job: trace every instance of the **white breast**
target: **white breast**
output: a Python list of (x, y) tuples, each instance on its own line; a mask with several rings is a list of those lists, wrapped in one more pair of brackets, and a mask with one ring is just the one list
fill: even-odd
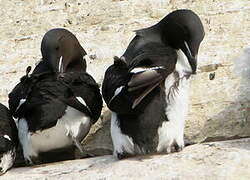
[(122, 133), (119, 124), (117, 114), (114, 112), (112, 112), (111, 123), (111, 136), (113, 144), (114, 149), (113, 153), (116, 157), (118, 153), (122, 153), (121, 154), (125, 152), (132, 154), (134, 153), (134, 144), (132, 138)]
[(16, 149), (14, 148), (4, 153), (3, 154), (3, 155), (0, 161), (0, 167), (2, 168), (1, 173), (4, 173), (13, 166), (15, 160), (16, 154)]
[[(188, 110), (188, 95), (189, 90), (190, 78), (186, 78), (185, 75), (190, 74), (192, 70), (184, 53), (181, 50), (177, 51), (178, 59), (176, 65), (175, 71), (179, 73), (179, 79), (176, 79), (175, 74), (171, 73), (165, 80), (165, 85), (166, 101), (168, 105), (166, 108), (166, 114), (168, 118), (168, 121), (163, 122), (161, 128), (160, 126), (158, 130), (159, 140), (157, 151), (160, 152), (166, 151), (167, 153), (171, 152), (171, 146), (176, 143), (181, 150), (184, 146), (184, 139), (183, 141), (184, 129), (185, 120)], [(175, 88), (175, 83), (177, 83), (179, 87)]]
[[(23, 148), (25, 158), (29, 160), (31, 156), (37, 156), (39, 152), (45, 152), (73, 145), (72, 137), (80, 141), (86, 136), (89, 131), (91, 124), (90, 118), (83, 113), (73, 108), (68, 106), (65, 114), (62, 118), (58, 120), (56, 126), (40, 131), (40, 130), (33, 133), (27, 131), (25, 132), (19, 133), (19, 138)], [(21, 122), (23, 124), (27, 123), (23, 118), (22, 121), (19, 120), (19, 127)]]
[(80, 141), (81, 141), (88, 132), (91, 124), (90, 123), (90, 118), (83, 113), (73, 108), (68, 106), (66, 110), (66, 114), (60, 119), (58, 120), (57, 125), (53, 127), (42, 131), (38, 131), (35, 133), (31, 135), (32, 147), (38, 151), (41, 152), (45, 152), (54, 149), (62, 148), (64, 147), (73, 145), (72, 136)]

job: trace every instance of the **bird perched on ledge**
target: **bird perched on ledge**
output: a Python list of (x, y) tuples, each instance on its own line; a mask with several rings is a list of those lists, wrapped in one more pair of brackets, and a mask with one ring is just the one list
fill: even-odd
[(16, 151), (18, 144), (18, 135), (16, 126), (14, 121), (9, 111), (9, 109), (2, 104), (0, 102), (0, 174), (4, 173), (13, 166), (15, 159), (16, 155)]
[(26, 75), (22, 77), (20, 81), (9, 95), (9, 104), (10, 110), (13, 116), (18, 119), (18, 134), (24, 157), (27, 163), (31, 164), (36, 163), (40, 163), (39, 154), (64, 149), (75, 145), (83, 153), (83, 149), (80, 143), (88, 133), (92, 124), (96, 122), (101, 114), (102, 104), (102, 99), (98, 85), (95, 81), (86, 71), (86, 63), (83, 56), (87, 54), (80, 45), (76, 38), (68, 31), (64, 29), (54, 29), (46, 33), (42, 42), (41, 49), (43, 57), (41, 62), (37, 65), (34, 71), (30, 75), (31, 67), (27, 67)]
[(190, 79), (191, 75), (196, 73), (197, 63), (197, 57), (200, 44), (204, 37), (204, 30), (200, 19), (192, 10), (178, 10), (169, 14), (158, 23), (150, 27), (136, 31), (136, 35), (128, 46), (125, 52), (120, 58), (114, 57), (114, 63), (106, 71), (102, 88), (102, 93), (105, 101), (112, 112), (111, 127), (111, 133), (114, 149), (114, 154), (119, 158), (139, 154), (145, 154), (159, 152), (170, 152), (183, 150), (184, 144), (184, 123), (188, 108), (188, 92)]

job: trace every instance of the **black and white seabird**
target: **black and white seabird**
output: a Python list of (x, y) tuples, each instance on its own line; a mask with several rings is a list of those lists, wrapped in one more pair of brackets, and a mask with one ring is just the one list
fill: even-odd
[(4, 105), (0, 103), (0, 174), (4, 173), (13, 166), (15, 159), (16, 155), (16, 151), (18, 144), (18, 135), (16, 126), (14, 121), (8, 108), (4, 106)]
[[(9, 105), (12, 115), (18, 119), (18, 134), (20, 143), (22, 146), (24, 158), (30, 164), (39, 162), (39, 153), (44, 153), (69, 147), (75, 145), (81, 151), (83, 151), (80, 143), (88, 133), (92, 124), (96, 122), (100, 115), (102, 107), (102, 99), (98, 85), (95, 81), (86, 71), (86, 63), (84, 58), (82, 52), (86, 53), (81, 47), (76, 38), (71, 36), (71, 33), (67, 32), (63, 29), (55, 29), (46, 33), (45, 37), (43, 38), (41, 52), (42, 50), (43, 59), (37, 66), (34, 71), (30, 75), (31, 67), (27, 67), (26, 74), (16, 86), (9, 95)], [(60, 42), (58, 45), (58, 38), (59, 37)], [(64, 42), (65, 38), (68, 42)]]
[(190, 79), (191, 75), (196, 73), (198, 48), (205, 35), (200, 18), (191, 10), (177, 10), (169, 14), (154, 26), (136, 31), (136, 35), (130, 43), (124, 54), (120, 58), (114, 57), (114, 63), (106, 71), (102, 88), (103, 98), (112, 112), (111, 123), (111, 133), (114, 149), (114, 155), (120, 158), (132, 155), (162, 152), (170, 152), (183, 150), (184, 144), (184, 125), (185, 119), (188, 109), (188, 92)]
[[(61, 28), (55, 28), (57, 29), (52, 29), (47, 32), (44, 36), (42, 40), (41, 47), (42, 58), (34, 70), (33, 73), (39, 73), (47, 71), (55, 72), (59, 72), (59, 67), (64, 68), (64, 72), (67, 72), (86, 71), (86, 62), (85, 57), (87, 54), (85, 50), (83, 49), (75, 35), (73, 34), (69, 31), (65, 29)], [(61, 62), (63, 65), (62, 67), (60, 64)]]
[(9, 107), (14, 117), (18, 119), (18, 133), (20, 144), (22, 145), (23, 153), (26, 162), (30, 164), (39, 162), (39, 153), (49, 152), (70, 147), (74, 145), (82, 152), (83, 150), (80, 143), (88, 133), (92, 124), (94, 124), (98, 119), (101, 113), (102, 105), (102, 100), (98, 84), (95, 81), (90, 75), (84, 72), (69, 72), (58, 75), (54, 73), (28, 74), (21, 78), (21, 82), (15, 87), (9, 95)]

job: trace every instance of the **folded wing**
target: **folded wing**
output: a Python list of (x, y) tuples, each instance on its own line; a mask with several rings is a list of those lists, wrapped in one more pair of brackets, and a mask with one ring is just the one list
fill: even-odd
[[(176, 52), (171, 48), (161, 43), (157, 43), (148, 43), (144, 45), (136, 51), (132, 52), (136, 55), (131, 56), (125, 53), (125, 55), (121, 58), (116, 58), (114, 63), (106, 72), (104, 81), (103, 86), (103, 92), (104, 98), (107, 103), (109, 108), (115, 112), (124, 113), (128, 113), (134, 110), (147, 95), (162, 83), (168, 75), (174, 71), (175, 66), (177, 58)], [(133, 57), (133, 60), (126, 61), (126, 57)], [(138, 42), (138, 38), (136, 41)]]

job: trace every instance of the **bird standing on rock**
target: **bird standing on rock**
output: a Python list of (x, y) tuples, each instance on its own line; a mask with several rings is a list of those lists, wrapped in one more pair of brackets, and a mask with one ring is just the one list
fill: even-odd
[(36, 67), (34, 71), (30, 75), (31, 67), (27, 67), (26, 75), (22, 77), (20, 81), (9, 95), (9, 105), (12, 115), (18, 119), (18, 133), (20, 142), (22, 146), (24, 158), (30, 164), (40, 162), (39, 154), (67, 148), (75, 145), (83, 153), (83, 148), (80, 143), (89, 132), (91, 125), (97, 121), (100, 115), (102, 107), (102, 100), (98, 84), (95, 81), (86, 71), (86, 62), (84, 57), (86, 53), (74, 35), (65, 29), (53, 29), (46, 33), (42, 41), (41, 50), (43, 55), (42, 60)]
[(102, 93), (105, 101), (112, 112), (111, 125), (111, 133), (114, 149), (114, 155), (120, 159), (129, 156), (139, 154), (145, 154), (159, 152), (170, 152), (183, 150), (184, 144), (184, 125), (185, 119), (188, 109), (188, 92), (190, 79), (191, 75), (196, 73), (197, 63), (197, 57), (200, 44), (204, 37), (205, 33), (200, 19), (192, 10), (176, 10), (169, 14), (158, 23), (150, 27), (136, 31), (136, 35), (128, 46), (125, 52), (120, 58), (114, 57), (114, 63), (106, 71), (102, 88)]
[(16, 126), (14, 121), (8, 108), (4, 106), (4, 105), (0, 103), (0, 172), (1, 174), (4, 173), (13, 166), (15, 159), (16, 155), (16, 151), (18, 144), (18, 135)]

